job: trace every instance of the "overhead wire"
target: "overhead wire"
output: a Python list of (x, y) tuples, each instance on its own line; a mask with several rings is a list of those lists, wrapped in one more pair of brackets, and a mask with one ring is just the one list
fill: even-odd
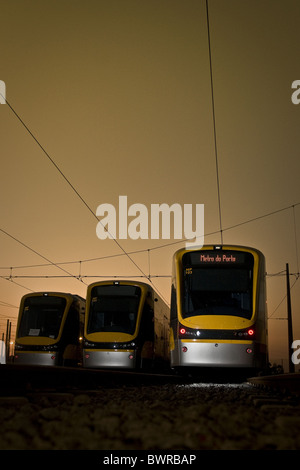
[[(140, 271), (145, 278), (149, 278), (147, 276), (137, 263), (135, 262), (121, 245), (109, 232), (106, 226), (104, 226), (97, 216), (85, 200), (64, 173), (59, 167), (53, 159), (26, 124), (10, 103), (7, 101), (6, 96), (4, 96), (0, 93), (3, 98), (10, 109), (19, 121), (34, 140), (51, 163), (63, 178), (65, 181), (80, 200), (96, 220), (103, 226), (104, 230), (108, 233), (110, 237), (124, 253), (135, 267)], [(157, 292), (163, 297), (161, 293), (160, 293), (156, 287)], [(55, 265), (55, 264), (50, 261), (51, 264)], [(151, 282), (151, 279), (148, 280)]]
[[(56, 267), (64, 272), (70, 276), (74, 278), (78, 279), (76, 276), (71, 273), (67, 271), (63, 268), (57, 264), (53, 262), (32, 248), (27, 245), (23, 242), (12, 235), (3, 229), (0, 228), (0, 232), (4, 233), (6, 235), (24, 247), (32, 252), (46, 261), (51, 265)], [(9, 277), (12, 278), (12, 276)]]
[(13, 277), (9, 277), (9, 278), (4, 276), (0, 276), (0, 279), (7, 280), (5, 281), (11, 282), (20, 287), (31, 292), (33, 292), (35, 291), (31, 289), (26, 286), (23, 285), (15, 281), (14, 281)]
[[(277, 320), (287, 320), (287, 316), (286, 318), (272, 318), (275, 313), (279, 308), (285, 300), (287, 298), (287, 294), (285, 294), (282, 299), (273, 311), (271, 315), (268, 316), (268, 319)], [(290, 290), (292, 290), (299, 278), (298, 276), (297, 276), (293, 284), (291, 285)], [(290, 275), (292, 275), (291, 273)]]
[[(1, 266), (0, 269), (3, 270), (30, 269), (28, 268), (45, 267), (50, 266), (54, 264), (56, 266), (72, 264), (79, 264), (80, 266), (84, 263), (94, 262), (102, 260), (114, 258), (124, 256), (124, 253), (117, 254), (107, 255), (99, 257), (76, 260), (66, 261), (53, 263), (53, 262), (38, 264), (25, 265), (11, 266)], [(242, 226), (276, 214), (294, 208), (300, 204), (300, 202), (288, 206), (247, 220), (233, 225), (225, 228), (224, 227), (223, 232), (228, 231)], [(149, 252), (156, 250), (167, 248), (173, 245), (183, 243), (187, 240), (183, 239), (177, 241), (168, 243), (162, 244), (158, 246), (150, 248), (146, 248), (128, 252), (129, 255), (131, 255)], [(219, 230), (210, 232), (203, 236), (206, 237), (219, 233)], [(147, 274), (143, 276), (148, 277)], [(148, 265), (149, 263), (149, 257), (148, 259)]]
[[(18, 308), (18, 307), (14, 305), (7, 302), (3, 301), (0, 300), (0, 307), (14, 308)], [(1, 312), (0, 314), (1, 316)]]
[[(127, 256), (137, 269), (141, 272), (142, 276), (133, 276), (136, 277), (146, 277), (151, 283), (151, 278), (158, 277), (171, 277), (167, 275), (150, 275), (150, 252), (177, 244), (182, 243), (184, 240), (168, 243), (155, 247), (131, 252), (127, 252), (115, 238), (110, 236), (118, 246), (123, 253), (119, 254), (89, 259), (55, 263), (39, 253), (4, 230), (0, 228), (0, 231), (45, 260), (48, 264), (39, 264), (27, 266), (16, 266), (10, 269), (26, 268), (48, 266), (53, 266), (65, 272), (66, 276), (17, 276), (12, 274), (8, 277), (0, 276), (0, 278), (13, 282), (17, 285), (31, 291), (29, 288), (15, 282), (14, 279), (19, 278), (26, 278), (43, 277), (47, 278), (54, 277), (72, 277), (83, 282), (83, 278), (94, 277), (108, 277), (106, 276), (90, 276), (81, 274), (82, 263), (85, 263), (120, 256)], [(205, 235), (206, 236), (220, 233), (221, 241), (223, 245), (223, 233), (233, 229), (292, 208), (293, 212), (294, 230), (297, 269), (297, 273), (292, 273), (289, 275), (296, 275), (296, 278), (290, 289), (292, 289), (296, 283), (299, 277), (299, 263), (297, 235), (295, 213), (295, 208), (299, 203), (269, 213), (262, 216), (256, 217), (223, 229), (222, 223), (221, 200), (218, 153), (216, 125), (215, 106), (213, 76), (209, 17), (208, 0), (206, 0), (206, 8), (209, 56), (212, 109), (214, 140), (216, 171), (217, 189), (219, 216), (219, 230)], [(95, 219), (103, 226), (105, 231), (108, 231), (85, 200), (50, 155), (28, 127), (23, 120), (3, 95), (1, 95), (10, 109), (20, 122), (61, 176)], [(133, 259), (129, 256), (137, 253), (148, 252), (148, 265), (149, 275), (147, 275)], [(61, 265), (73, 263), (79, 263), (79, 277), (65, 270)], [(269, 317), (270, 319), (278, 309), (285, 299), (286, 294)], [(5, 307), (16, 307), (5, 302), (0, 301), (0, 306)], [(284, 275), (284, 271), (273, 274), (266, 274), (270, 277)], [(6, 267), (0, 267), (0, 269), (9, 269)], [(122, 276), (112, 276), (116, 278)], [(272, 318), (280, 320), (280, 318)]]
[[(16, 275), (11, 278), (12, 279), (39, 279), (66, 278), (70, 278), (75, 276), (71, 275)], [(91, 274), (89, 275), (82, 275), (81, 278), (109, 278), (107, 277), (116, 278), (145, 278), (145, 276), (141, 275), (113, 275), (107, 276), (109, 275), (103, 275)], [(156, 278), (171, 278), (172, 276), (168, 274), (159, 274), (155, 275), (151, 275), (147, 276), (147, 279)], [(8, 280), (10, 279), (5, 278), (1, 275), (0, 278), (3, 278)]]
[(5, 97), (6, 103), (14, 114), (37, 144), (48, 159), (60, 174), (68, 185), (69, 185), (72, 190), (81, 201), (88, 210), (97, 221), (100, 222), (104, 229), (110, 236), (115, 242), (118, 246), (129, 258), (138, 269), (144, 274), (141, 269), (128, 255), (126, 251), (115, 238), (111, 235), (107, 229), (98, 218), (97, 216), (85, 200), (60, 168), (35, 136), (9, 102)]
[[(88, 260), (73, 261), (62, 263), (54, 263), (33, 249), (9, 234), (1, 228), (0, 231), (4, 233), (33, 252), (47, 261), (50, 265), (55, 266), (65, 272), (69, 278), (69, 276), (77, 279), (83, 282), (82, 278), (87, 276), (81, 276), (81, 269), (82, 263), (107, 258), (111, 258), (117, 256), (127, 256), (129, 259), (141, 273), (143, 277), (147, 278), (151, 283), (151, 278), (155, 276), (150, 276), (150, 251), (163, 248), (184, 242), (184, 240), (168, 243), (155, 247), (128, 253), (121, 245), (109, 232), (79, 192), (67, 177), (37, 138), (25, 123), (24, 121), (7, 100), (5, 95), (0, 94), (10, 109), (29, 134), (40, 148), (44, 154), (76, 195), (96, 220), (101, 223), (104, 229), (119, 247), (123, 253), (118, 255), (109, 255), (105, 257), (101, 257)], [(294, 230), (298, 276), (299, 274), (299, 265), (296, 227), (295, 212), (295, 208), (299, 203), (266, 214), (223, 229), (222, 223), (221, 202), (219, 169), (216, 124), (214, 90), (210, 30), (208, 0), (206, 0), (206, 14), (207, 24), (210, 77), (212, 109), (214, 140), (217, 186), (220, 230), (204, 235), (206, 236), (220, 233), (221, 239), (221, 244), (223, 244), (223, 232), (280, 212), (292, 207), (293, 211), (294, 225)], [(149, 275), (147, 275), (133, 259), (130, 255), (140, 252), (148, 251), (148, 257)], [(79, 276), (75, 276), (59, 266), (63, 264), (70, 264), (72, 263), (79, 263), (80, 269)], [(2, 275), (2, 279), (11, 280), (20, 276), (12, 276), (8, 279)], [(30, 267), (45, 266), (47, 265), (33, 265)], [(25, 268), (30, 266), (22, 266)], [(8, 269), (1, 267), (0, 269)], [(21, 267), (13, 267), (16, 269)], [(157, 275), (156, 277), (162, 277)]]

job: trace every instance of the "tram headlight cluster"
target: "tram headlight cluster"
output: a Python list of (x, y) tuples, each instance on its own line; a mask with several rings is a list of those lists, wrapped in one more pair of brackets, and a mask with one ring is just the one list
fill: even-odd
[(135, 342), (130, 342), (128, 343), (119, 343), (115, 344), (115, 349), (130, 349), (134, 348), (135, 350), (136, 344)]
[(58, 350), (58, 346), (57, 344), (53, 344), (53, 345), (42, 346), (40, 349), (40, 350), (45, 351), (54, 351)]
[(85, 339), (84, 339), (83, 343), (84, 347), (88, 348), (96, 346), (95, 345), (95, 343), (89, 341)]
[(230, 329), (226, 330), (210, 329), (202, 329), (204, 330), (189, 328), (179, 323), (178, 339), (198, 339), (204, 340), (208, 339), (235, 340), (254, 340), (256, 336), (254, 326), (249, 327), (245, 329), (234, 330)]
[(235, 337), (236, 335), (237, 339), (241, 338), (246, 339), (254, 339), (255, 335), (255, 331), (253, 327), (249, 328), (235, 332)]
[(24, 345), (17, 343), (15, 345), (15, 351), (23, 351), (21, 350), (28, 351), (54, 351), (58, 350), (59, 346), (58, 344), (46, 345)]
[(83, 342), (84, 347), (87, 348), (98, 348), (100, 349), (105, 348), (118, 350), (123, 349), (136, 349), (136, 342), (132, 341), (131, 342), (119, 343), (120, 342), (112, 343), (96, 343), (89, 341), (86, 338)]
[(200, 339), (201, 337), (201, 331), (197, 329), (193, 329), (180, 325), (179, 326), (179, 338), (182, 339)]

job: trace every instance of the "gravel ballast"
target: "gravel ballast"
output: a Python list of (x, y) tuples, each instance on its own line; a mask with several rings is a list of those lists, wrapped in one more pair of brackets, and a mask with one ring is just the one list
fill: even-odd
[(250, 384), (229, 385), (207, 384), (172, 385), (157, 386), (123, 387), (116, 389), (104, 389), (66, 393), (52, 393), (48, 392), (34, 393), (25, 397), (0, 397), (0, 419), (1, 423), (0, 450), (24, 449), (29, 450), (213, 450), (300, 450), (300, 404), (263, 394)]

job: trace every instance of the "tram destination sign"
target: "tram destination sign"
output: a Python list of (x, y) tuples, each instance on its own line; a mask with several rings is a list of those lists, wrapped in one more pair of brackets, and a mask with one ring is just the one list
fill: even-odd
[(233, 251), (203, 251), (202, 250), (195, 252), (189, 252), (189, 258), (190, 259), (186, 260), (188, 265), (221, 265), (244, 264), (246, 259), (246, 254), (241, 252)]

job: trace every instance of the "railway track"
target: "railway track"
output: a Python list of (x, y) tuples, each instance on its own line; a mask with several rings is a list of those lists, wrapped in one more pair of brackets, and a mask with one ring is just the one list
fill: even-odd
[(267, 390), (271, 390), (286, 394), (291, 394), (295, 396), (300, 396), (300, 373), (292, 373), (290, 374), (283, 374), (273, 375), (258, 377), (253, 377), (248, 379), (249, 383), (257, 387)]
[(38, 390), (66, 391), (71, 390), (92, 390), (100, 387), (105, 388), (121, 387), (127, 385), (131, 386), (154, 385), (162, 385), (166, 383), (181, 383), (184, 379), (172, 374), (166, 374), (135, 372), (118, 370), (73, 368), (69, 367), (58, 367), (36, 366), (7, 364), (5, 365), (0, 365), (0, 396), (25, 395), (33, 391)]
[[(236, 377), (230, 378), (225, 374), (219, 375), (203, 374), (199, 376), (182, 376), (169, 373), (164, 373), (137, 372), (120, 370), (98, 369), (91, 369), (64, 367), (33, 366), (25, 365), (6, 364), (0, 366), (0, 396), (9, 396), (26, 394), (36, 390), (45, 390), (60, 391), (76, 389), (79, 390), (90, 390), (102, 387), (138, 386), (149, 385), (180, 384), (198, 382), (226, 383), (228, 377), (228, 382), (234, 382)], [(264, 376), (250, 377), (246, 379), (248, 383), (258, 388), (300, 397), (300, 373), (283, 374)]]
[[(243, 383), (215, 383), (165, 374), (150, 374), (108, 371), (6, 365), (0, 367), (0, 422), (0, 449), (67, 450), (96, 450), (113, 452), (138, 450), (147, 451), (184, 451), (188, 454), (197, 450), (249, 450), (300, 449), (299, 431), (300, 427), (300, 398), (286, 386), (279, 391), (278, 385), (283, 376), (270, 377), (267, 384), (265, 378), (251, 378)], [(296, 391), (299, 375), (288, 380)], [(272, 389), (269, 383), (278, 384)]]

